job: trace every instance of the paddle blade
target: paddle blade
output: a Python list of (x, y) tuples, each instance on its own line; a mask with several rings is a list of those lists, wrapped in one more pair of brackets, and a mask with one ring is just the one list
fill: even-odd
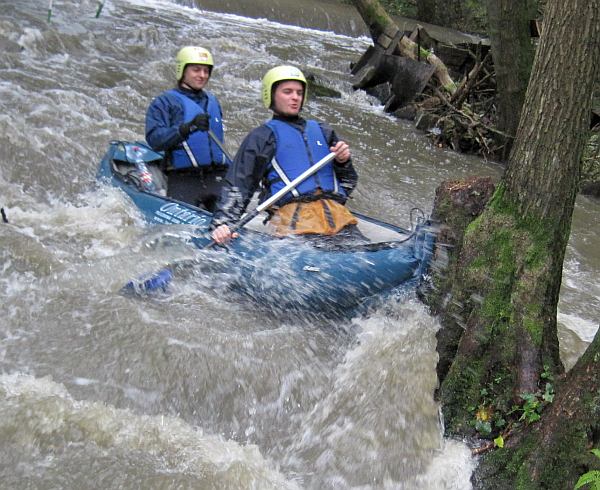
[(128, 282), (121, 290), (124, 293), (142, 295), (158, 291), (165, 291), (173, 278), (173, 274), (171, 268), (164, 268), (157, 272), (146, 274)]

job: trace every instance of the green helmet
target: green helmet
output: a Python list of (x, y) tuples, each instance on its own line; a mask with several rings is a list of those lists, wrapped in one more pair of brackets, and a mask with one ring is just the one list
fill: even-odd
[(302, 72), (297, 67), (284, 65), (285, 66), (278, 66), (271, 69), (264, 75), (262, 82), (262, 97), (264, 106), (268, 109), (271, 107), (272, 101), (272, 95), (273, 85), (281, 81), (292, 80), (298, 81), (302, 83), (304, 87), (304, 95), (302, 103), (303, 105), (307, 97), (307, 82)]
[(204, 48), (195, 46), (186, 46), (179, 50), (176, 56), (176, 78), (179, 82), (183, 76), (185, 68), (188, 64), (198, 64), (207, 65), (209, 68), (209, 72), (212, 73), (213, 64), (213, 58), (210, 52)]

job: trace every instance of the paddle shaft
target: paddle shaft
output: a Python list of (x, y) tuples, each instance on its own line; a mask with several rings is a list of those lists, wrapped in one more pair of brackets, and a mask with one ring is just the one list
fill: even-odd
[[(259, 214), (273, 205), (281, 199), (285, 195), (295, 188), (306, 179), (316, 173), (327, 164), (335, 157), (335, 153), (332, 152), (317, 162), (275, 194), (257, 206), (255, 210), (249, 213), (234, 225), (230, 228), (231, 232), (241, 229)], [(203, 248), (211, 247), (215, 244), (214, 240)]]
[(224, 147), (221, 142), (216, 136), (213, 131), (209, 129), (208, 132), (209, 135), (217, 145), (222, 152), (225, 156), (230, 162), (231, 163), (233, 163), (233, 160), (228, 153)]
[(100, 0), (98, 3), (97, 11), (96, 12), (95, 16), (97, 19), (100, 15), (104, 5), (105, 1), (106, 0)]

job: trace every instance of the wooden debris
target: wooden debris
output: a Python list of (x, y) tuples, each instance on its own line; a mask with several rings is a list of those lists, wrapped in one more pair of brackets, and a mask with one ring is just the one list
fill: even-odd
[[(354, 76), (353, 88), (366, 90), (380, 86), (385, 86), (369, 93), (378, 97), (385, 105), (386, 112), (392, 112), (414, 100), (424, 89), (435, 70), (433, 66), (391, 54), (379, 46), (368, 47), (368, 49), (351, 71)], [(384, 95), (385, 99), (380, 98)]]

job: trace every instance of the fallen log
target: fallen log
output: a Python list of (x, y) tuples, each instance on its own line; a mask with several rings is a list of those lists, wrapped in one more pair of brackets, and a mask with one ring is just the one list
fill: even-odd
[(433, 52), (422, 47), (405, 35), (377, 0), (352, 0), (355, 6), (368, 27), (373, 42), (389, 54), (397, 54), (418, 61), (422, 59), (426, 61), (434, 67), (434, 73), (444, 90), (451, 94), (456, 90), (456, 85), (449, 74), (448, 68)]

